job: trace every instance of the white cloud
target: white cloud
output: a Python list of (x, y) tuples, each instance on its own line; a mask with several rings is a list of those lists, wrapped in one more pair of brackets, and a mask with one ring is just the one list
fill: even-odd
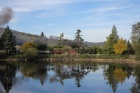
[(106, 7), (98, 8), (90, 10), (79, 12), (76, 14), (86, 13), (99, 12), (97, 13), (103, 12), (117, 10), (126, 9), (132, 7), (132, 5), (127, 5), (129, 6), (121, 7), (120, 6), (114, 7)]
[[(28, 12), (40, 10), (44, 10), (56, 7), (59, 5), (71, 3), (77, 2), (81, 2), (81, 0), (26, 0), (22, 1), (18, 0), (10, 0), (6, 2), (4, 1), (6, 0), (1, 0), (0, 2), (1, 2), (0, 6), (2, 7), (3, 5), (3, 7), (8, 6), (14, 8), (15, 11), (18, 12)], [(82, 0), (85, 1), (87, 0)]]
[(32, 10), (28, 8), (24, 7), (26, 8), (20, 7), (15, 7), (12, 9), (16, 12), (31, 12)]

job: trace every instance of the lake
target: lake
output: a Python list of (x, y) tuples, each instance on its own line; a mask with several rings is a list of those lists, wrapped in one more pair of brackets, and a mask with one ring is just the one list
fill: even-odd
[(133, 65), (123, 64), (109, 63), (111, 64), (105, 63), (97, 63), (83, 62), (73, 63), (61, 62), (53, 63), (35, 62), (37, 63), (31, 62), (20, 62), (16, 63), (6, 62), (0, 62), (0, 93), (140, 93), (140, 65)]

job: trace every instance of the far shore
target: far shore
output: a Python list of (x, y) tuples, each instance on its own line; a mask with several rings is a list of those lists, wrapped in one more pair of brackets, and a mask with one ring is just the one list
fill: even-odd
[[(40, 58), (33, 60), (35, 61), (39, 62), (37, 61), (42, 62), (95, 62), (110, 63), (120, 63), (135, 64), (140, 64), (140, 61), (136, 61), (131, 59), (108, 59), (94, 58), (89, 58), (91, 59), (85, 58), (79, 58), (71, 59), (65, 58), (61, 59), (55, 58)], [(25, 59), (20, 58), (22, 59), (16, 58), (10, 58), (6, 59), (0, 59), (0, 62), (8, 61), (9, 62), (22, 62), (27, 61), (29, 60)]]

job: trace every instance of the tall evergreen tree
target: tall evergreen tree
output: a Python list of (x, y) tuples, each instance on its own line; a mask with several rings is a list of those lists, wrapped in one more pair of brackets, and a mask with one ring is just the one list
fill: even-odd
[(81, 36), (83, 35), (80, 35), (81, 31), (79, 28), (75, 34), (75, 40), (74, 40), (76, 44), (76, 45), (78, 48), (78, 54), (80, 50), (81, 45), (82, 46), (84, 40)]
[(41, 34), (42, 38), (44, 35), (44, 33), (42, 31)]
[(133, 49), (131, 44), (128, 39), (127, 46), (127, 53), (130, 54), (134, 54), (134, 49)]
[(115, 26), (115, 24), (112, 29), (112, 31), (110, 35), (108, 36), (106, 41), (105, 42), (105, 47), (104, 45), (106, 53), (109, 54), (114, 54), (114, 50), (113, 47), (116, 42), (117, 44), (117, 42), (119, 38), (117, 30)]
[(59, 47), (62, 47), (62, 45), (64, 38), (64, 33), (61, 33), (59, 37), (58, 38), (58, 43)]
[(132, 45), (135, 51), (135, 54), (136, 60), (140, 60), (140, 22), (137, 23), (132, 26), (132, 31), (131, 35)]
[(134, 54), (135, 51), (134, 50), (132, 47), (132, 46), (129, 40), (127, 42), (127, 50), (122, 53), (125, 54), (129, 55)]
[(8, 25), (5, 29), (5, 30), (2, 35), (1, 40), (2, 38), (2, 42), (3, 48), (6, 52), (8, 54), (15, 51), (16, 50), (15, 45), (16, 47), (16, 43), (15, 36), (14, 36), (9, 28), (9, 27)]

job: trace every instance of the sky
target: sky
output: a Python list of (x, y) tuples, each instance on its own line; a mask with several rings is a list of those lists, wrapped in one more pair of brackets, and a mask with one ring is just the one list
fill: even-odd
[(111, 32), (113, 25), (115, 25), (117, 29), (119, 37), (129, 40), (131, 36), (132, 26), (134, 24), (137, 22), (140, 22), (140, 0), (0, 0), (0, 11), (5, 7), (9, 7), (13, 9), (14, 12), (13, 19), (7, 24), (3, 26), (9, 25), (11, 29), (27, 33), (35, 34), (40, 35), (42, 30), (47, 38), (51, 35), (58, 36), (62, 33), (64, 33), (64, 38), (71, 39), (72, 41), (75, 37), (75, 34), (78, 28), (79, 29), (81, 30), (81, 34), (84, 40), (84, 41), (95, 42), (102, 42), (106, 41), (106, 38)]

